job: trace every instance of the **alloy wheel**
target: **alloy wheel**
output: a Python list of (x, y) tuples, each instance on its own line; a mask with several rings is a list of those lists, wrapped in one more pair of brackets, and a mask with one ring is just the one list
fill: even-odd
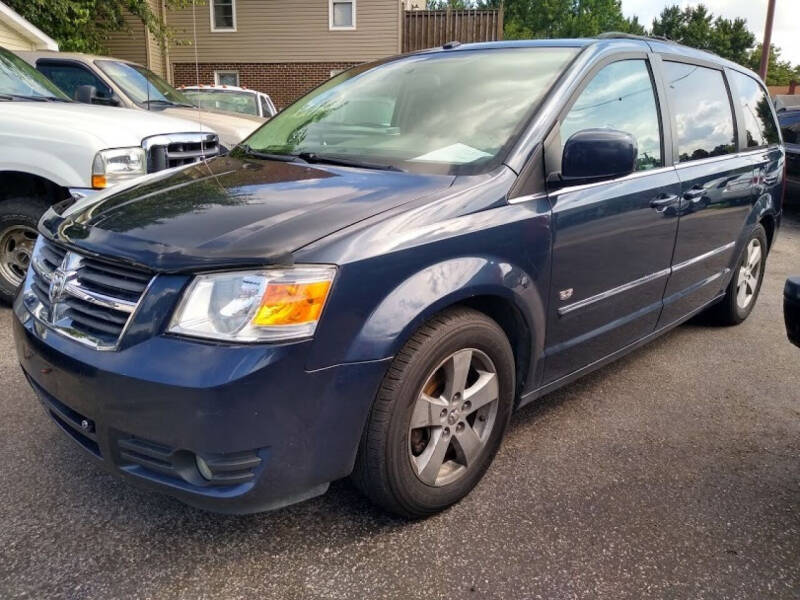
[(761, 267), (762, 250), (760, 241), (754, 237), (749, 243), (747, 247), (745, 258), (738, 271), (737, 280), (737, 293), (736, 298), (737, 306), (741, 309), (747, 308), (751, 303), (756, 295), (759, 279)]
[(13, 225), (0, 233), (0, 277), (11, 283), (15, 287), (20, 285), (25, 277), (32, 254), (37, 234), (36, 230), (26, 225)]
[(496, 421), (499, 403), (499, 383), (495, 365), (487, 355), (479, 350), (470, 348), (457, 351), (449, 356), (437, 366), (427, 379), (421, 390), (413, 407), (409, 428), (409, 454), (414, 472), (423, 483), (437, 487), (450, 484), (463, 477), (478, 460), (490, 437)]

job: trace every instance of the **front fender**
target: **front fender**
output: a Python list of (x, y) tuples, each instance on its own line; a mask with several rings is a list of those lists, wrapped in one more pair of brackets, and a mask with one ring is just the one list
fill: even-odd
[(540, 292), (531, 277), (521, 268), (493, 256), (466, 256), (451, 259), (431, 265), (415, 273), (393, 289), (371, 313), (347, 350), (346, 362), (374, 360), (394, 356), (425, 320), (449, 306), (477, 297), (493, 297), (502, 300), (518, 311), (526, 326), (532, 343), (532, 366), (541, 354), (544, 342), (545, 309)]

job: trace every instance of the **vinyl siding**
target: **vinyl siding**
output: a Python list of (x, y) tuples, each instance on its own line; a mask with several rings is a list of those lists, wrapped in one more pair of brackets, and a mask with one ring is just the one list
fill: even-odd
[[(399, 53), (401, 40), (400, 29), (401, 5), (398, 0), (357, 0), (356, 17), (357, 30), (329, 31), (328, 0), (236, 0), (236, 32), (211, 32), (209, 1), (205, 5), (195, 7), (198, 61), (202, 63), (218, 62), (265, 63), (288, 62), (361, 62)], [(191, 42), (193, 35), (192, 8), (168, 12), (168, 24), (177, 30), (177, 38)], [(170, 62), (195, 62), (195, 49), (193, 45), (178, 45), (170, 48)]]
[(36, 49), (36, 45), (28, 39), (24, 37), (14, 30), (10, 28), (4, 23), (0, 21), (0, 46), (12, 51), (28, 51)]
[(148, 45), (148, 54), (149, 58), (147, 65), (152, 71), (165, 78), (164, 59), (163, 52), (161, 47), (157, 40), (152, 36), (149, 36)]
[(143, 65), (147, 65), (147, 46), (145, 42), (145, 28), (143, 23), (137, 18), (129, 14), (125, 16), (126, 28), (120, 31), (112, 32), (107, 40), (106, 45), (109, 56), (127, 60), (139, 63)]

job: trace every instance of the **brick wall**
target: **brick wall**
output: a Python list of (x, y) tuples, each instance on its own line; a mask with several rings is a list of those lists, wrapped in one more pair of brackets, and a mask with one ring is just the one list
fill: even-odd
[[(199, 84), (214, 84), (214, 71), (238, 71), (240, 86), (268, 93), (278, 108), (283, 108), (306, 92), (327, 80), (333, 70), (343, 70), (357, 63), (199, 63)], [(195, 63), (173, 63), (174, 86), (197, 84)]]

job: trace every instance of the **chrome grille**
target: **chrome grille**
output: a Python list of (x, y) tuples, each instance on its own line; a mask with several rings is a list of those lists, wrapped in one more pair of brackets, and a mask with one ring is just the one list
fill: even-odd
[(206, 133), (186, 133), (162, 135), (146, 138), (142, 144), (146, 151), (147, 157), (147, 168), (148, 174), (166, 169), (190, 164), (219, 155), (220, 147), (217, 135)]
[(23, 301), (33, 316), (43, 324), (79, 342), (100, 350), (111, 350), (115, 349), (130, 319), (152, 278), (152, 274), (144, 270), (82, 255), (65, 249), (40, 236), (37, 241), (23, 292)]

